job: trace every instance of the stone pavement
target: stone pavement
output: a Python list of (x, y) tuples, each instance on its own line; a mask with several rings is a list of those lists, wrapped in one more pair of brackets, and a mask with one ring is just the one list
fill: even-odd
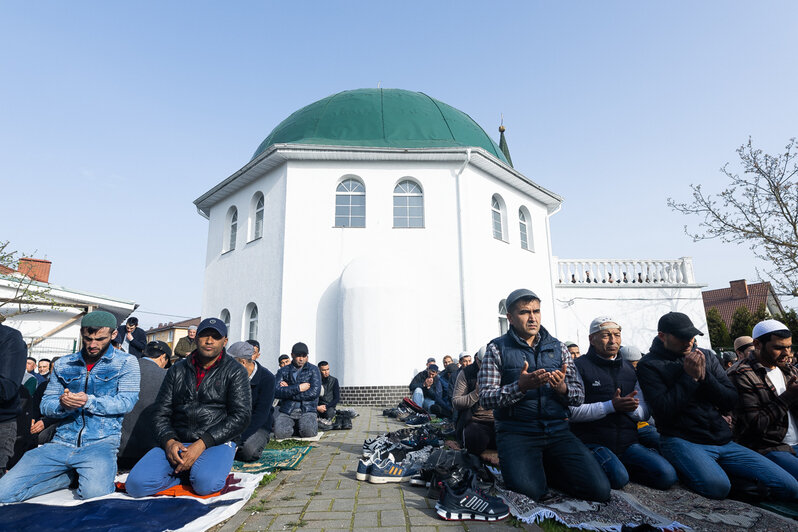
[(353, 429), (348, 431), (329, 431), (317, 442), (295, 471), (281, 471), (273, 481), (257, 490), (245, 508), (225, 523), (214, 528), (215, 532), (270, 530), (310, 532), (328, 530), (433, 531), (470, 531), (523, 529), (541, 531), (537, 526), (518, 523), (508, 519), (497, 523), (445, 521), (438, 517), (434, 509), (434, 501), (424, 498), (425, 489), (410, 486), (407, 482), (377, 485), (355, 480), (355, 473), (363, 442), (366, 437), (402, 428), (406, 425), (381, 415), (382, 408), (370, 407), (355, 407), (360, 415), (353, 419)]

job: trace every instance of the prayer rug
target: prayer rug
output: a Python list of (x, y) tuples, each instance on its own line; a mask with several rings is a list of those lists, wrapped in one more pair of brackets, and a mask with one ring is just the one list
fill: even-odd
[[(112, 530), (116, 532), (134, 532), (171, 530), (183, 532), (198, 532), (206, 530), (230, 518), (244, 506), (257, 487), (263, 475), (237, 472), (218, 496), (204, 499), (189, 495), (144, 497), (136, 499), (119, 492), (86, 501), (80, 500), (72, 490), (61, 490), (34, 498), (22, 503), (4, 505), (0, 511), (0, 531), (35, 532), (42, 530), (65, 532), (77, 530), (84, 532), (98, 532)], [(123, 483), (127, 475), (119, 475), (118, 480)]]
[(291, 470), (295, 469), (305, 456), (312, 448), (311, 446), (302, 446), (283, 449), (265, 449), (262, 454), (260, 460), (253, 462), (245, 462), (235, 461), (232, 470), (250, 473), (263, 473), (270, 472), (276, 469), (282, 469)]
[(311, 441), (314, 442), (320, 440), (324, 433), (324, 432), (319, 431), (316, 436), (308, 437), (290, 436), (292, 437), (281, 439), (274, 440), (280, 442), (288, 440)]

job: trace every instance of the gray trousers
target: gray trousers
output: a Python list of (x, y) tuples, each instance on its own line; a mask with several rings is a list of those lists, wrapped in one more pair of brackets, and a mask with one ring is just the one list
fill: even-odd
[(250, 462), (259, 460), (263, 451), (269, 440), (269, 429), (261, 428), (246, 439), (237, 450), (236, 458), (245, 462)]
[(12, 419), (0, 423), (0, 477), (7, 467), (8, 462), (14, 454), (14, 449), (17, 432), (17, 419)]
[(297, 409), (288, 414), (278, 412), (274, 423), (274, 433), (276, 439), (285, 439), (294, 436), (295, 427), (298, 427), (298, 433), (300, 437), (312, 437), (317, 435), (318, 431), (318, 427), (317, 416), (315, 412), (303, 413)]

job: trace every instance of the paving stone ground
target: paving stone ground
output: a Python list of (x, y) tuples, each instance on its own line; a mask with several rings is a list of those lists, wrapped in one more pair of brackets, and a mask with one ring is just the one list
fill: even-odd
[(311, 443), (314, 447), (295, 471), (281, 471), (273, 481), (257, 490), (244, 509), (226, 522), (214, 528), (214, 532), (228, 532), (270, 530), (310, 532), (336, 530), (425, 531), (470, 531), (523, 529), (533, 531), (541, 531), (537, 526), (514, 523), (509, 520), (493, 523), (445, 521), (438, 517), (434, 509), (435, 501), (424, 498), (425, 490), (405, 483), (376, 485), (355, 480), (355, 473), (363, 442), (367, 437), (401, 428), (405, 425), (381, 415), (382, 408), (356, 407), (360, 415), (353, 419), (353, 429), (348, 431), (332, 431), (325, 434), (320, 441)]

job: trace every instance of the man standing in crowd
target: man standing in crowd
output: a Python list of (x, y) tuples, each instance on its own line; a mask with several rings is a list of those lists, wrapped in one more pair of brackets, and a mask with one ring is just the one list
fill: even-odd
[(146, 345), (146, 335), (144, 331), (138, 327), (138, 319), (135, 317), (129, 317), (126, 322), (126, 325), (119, 327), (117, 335), (121, 345), (121, 349), (130, 354), (138, 358), (142, 357), (142, 352)]
[(3, 325), (0, 318), (0, 479), (5, 474), (8, 461), (14, 454), (14, 446), (17, 435), (17, 417), (20, 411), (19, 398), (19, 389), (26, 370), (26, 361), (27, 347), (19, 331), (10, 327)]
[(291, 364), (280, 368), (275, 379), (277, 383), (275, 391), (275, 396), (280, 399), (279, 411), (276, 417), (274, 425), (275, 439), (283, 439), (292, 437), (296, 427), (300, 437), (312, 437), (318, 435), (318, 422), (316, 410), (321, 384), (320, 372), (316, 366), (308, 362), (309, 349), (303, 342), (298, 342), (292, 347), (291, 354), (292, 360)]
[(409, 389), (412, 394), (412, 400), (429, 412), (433, 405), (441, 403), (443, 390), (438, 373), (438, 367), (433, 363), (427, 366), (427, 369), (421, 371), (414, 377), (409, 385)]
[(289, 356), (285, 354), (281, 354), (278, 358), (278, 368), (282, 368), (290, 364), (291, 360)]
[(480, 404), (487, 409), (494, 409), (498, 453), (506, 487), (539, 501), (548, 491), (547, 477), (555, 487), (573, 496), (587, 500), (606, 501), (610, 499), (610, 486), (606, 476), (590, 452), (568, 428), (569, 407), (583, 404), (584, 388), (568, 351), (564, 344), (552, 336), (541, 325), (540, 298), (528, 289), (518, 289), (509, 294), (506, 300), (509, 331), (489, 343), (478, 377)]
[(318, 418), (330, 421), (335, 417), (337, 405), (340, 399), (340, 388), (337, 378), (330, 375), (330, 367), (328, 361), (321, 361), (318, 365), (321, 377), (321, 392), (317, 409)]
[(125, 415), (122, 426), (121, 438), (117, 463), (124, 469), (129, 469), (151, 449), (158, 446), (158, 442), (153, 435), (152, 424), (156, 398), (167, 372), (165, 368), (172, 354), (168, 344), (162, 341), (152, 341), (146, 345), (142, 356), (138, 361), (141, 377), (141, 381), (138, 401), (132, 411)]
[(621, 338), (621, 327), (612, 317), (602, 316), (591, 321), (589, 332), (589, 349), (585, 355), (578, 358), (574, 363), (585, 386), (585, 400), (582, 405), (571, 407), (570, 427), (574, 434), (590, 449), (605, 472), (613, 489), (620, 489), (628, 483), (630, 476), (636, 481), (654, 488), (665, 490), (678, 481), (676, 471), (659, 453), (640, 444), (638, 438), (638, 422), (648, 420), (649, 412), (639, 388), (634, 366), (620, 356)]
[(196, 336), (197, 332), (197, 326), (192, 325), (188, 327), (187, 336), (180, 338), (174, 350), (174, 353), (178, 359), (186, 358), (189, 354), (195, 350), (197, 346)]
[(640, 360), (637, 368), (640, 385), (652, 410), (658, 431), (661, 435), (660, 446), (662, 454), (676, 469), (683, 482), (691, 489), (708, 498), (721, 499), (728, 495), (733, 485), (729, 476), (734, 478), (738, 489), (748, 483), (766, 486), (772, 498), (779, 500), (792, 500), (798, 497), (798, 481), (778, 466), (761, 455), (732, 441), (732, 431), (722, 415), (735, 407), (738, 397), (736, 389), (727, 376), (716, 356), (706, 353), (695, 347), (695, 336), (704, 334), (695, 327), (687, 315), (677, 312), (669, 312), (659, 319), (657, 336), (653, 341), (650, 352)]
[(197, 335), (197, 349), (169, 369), (157, 397), (153, 418), (154, 433), (161, 447), (152, 448), (133, 468), (126, 481), (126, 490), (133, 497), (148, 496), (179, 484), (182, 473), (188, 472), (192, 488), (198, 495), (207, 495), (222, 490), (233, 463), (236, 447), (234, 442), (248, 426), (251, 414), (250, 386), (246, 370), (231, 357), (224, 355), (227, 342), (227, 328), (220, 318), (208, 318), (199, 323)]
[(21, 459), (0, 481), (0, 503), (23, 501), (36, 496), (69, 487), (74, 476), (78, 478), (77, 497), (84, 499), (102, 496), (115, 491), (114, 480), (117, 468), (116, 458), (123, 418), (133, 407), (138, 399), (140, 372), (135, 358), (110, 346), (112, 338), (116, 336), (116, 318), (106, 311), (94, 311), (84, 316), (81, 322), (82, 351), (60, 358), (57, 362), (41, 403), (41, 413), (47, 417), (63, 419), (62, 423), (56, 430), (53, 441), (26, 452)]
[(35, 379), (37, 385), (44, 382), (44, 378), (37, 372), (37, 362), (35, 358), (31, 357), (27, 357), (26, 368), (26, 372), (30, 375)]
[(753, 342), (755, 349), (728, 373), (739, 394), (739, 400), (734, 412), (734, 431), (737, 442), (762, 454), (798, 479), (798, 429), (795, 418), (798, 413), (798, 369), (791, 364), (792, 333), (785, 325), (771, 318), (759, 323), (753, 328)]
[(459, 365), (461, 369), (462, 369), (468, 366), (472, 363), (472, 359), (471, 355), (464, 353), (462, 353), (459, 358)]
[(39, 374), (44, 382), (49, 379), (51, 368), (51, 364), (50, 359), (44, 358), (39, 360), (37, 366)]
[(754, 339), (749, 336), (742, 336), (734, 339), (734, 349), (738, 359), (744, 359), (753, 353), (754, 349)]
[(571, 341), (566, 341), (565, 344), (573, 360), (575, 360), (580, 357), (581, 353), (580, 352), (579, 346), (575, 343)]
[(234, 358), (246, 369), (249, 379), (252, 401), (252, 411), (250, 423), (241, 436), (242, 443), (239, 447), (236, 454), (239, 460), (250, 462), (258, 460), (269, 440), (272, 424), (272, 403), (274, 399), (275, 385), (275, 377), (268, 369), (261, 366), (255, 362), (254, 346), (249, 341), (233, 343), (227, 350), (228, 354)]
[(260, 345), (258, 341), (253, 339), (246, 340), (246, 342), (252, 346), (254, 350), (252, 357), (252, 362), (257, 361), (257, 360), (260, 356)]

